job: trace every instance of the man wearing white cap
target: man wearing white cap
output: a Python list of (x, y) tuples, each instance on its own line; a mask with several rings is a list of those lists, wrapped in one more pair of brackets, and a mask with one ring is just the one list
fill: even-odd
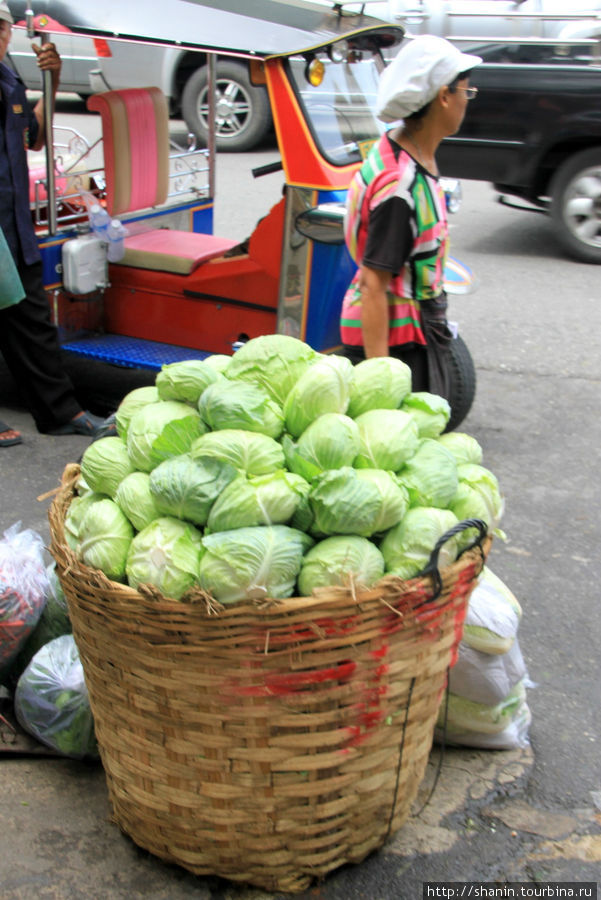
[(435, 153), (443, 138), (459, 130), (468, 102), (478, 91), (469, 85), (469, 71), (481, 62), (481, 58), (463, 53), (444, 39), (426, 34), (409, 40), (382, 74), (379, 84), (376, 115), (393, 126), (379, 139), (350, 184), (344, 230), (348, 247), (359, 268), (342, 302), (341, 335), (345, 354), (355, 362), (368, 357), (392, 355), (404, 360), (412, 369), (412, 390), (427, 390), (448, 397), (449, 387), (446, 357), (450, 334), (446, 320), (446, 297), (444, 293), (444, 270), (448, 241), (445, 199), (439, 182)]
[[(42, 265), (29, 207), (29, 181), (26, 150), (43, 148), (45, 141), (43, 99), (39, 100), (34, 109), (30, 108), (23, 83), (3, 61), (10, 42), (13, 18), (5, 0), (0, 0), (0, 228), (5, 239), (2, 243), (7, 258), (1, 257), (0, 263), (3, 267), (16, 266), (25, 297), (19, 302), (0, 309), (0, 350), (33, 416), (39, 431), (52, 434), (80, 434), (93, 436), (104, 427), (103, 420), (83, 410), (75, 397), (73, 386), (63, 370), (56, 330), (51, 322), (49, 307), (42, 280)], [(53, 94), (58, 90), (61, 62), (54, 44), (49, 42), (42, 45), (32, 44), (40, 69), (51, 71)], [(22, 443), (21, 434), (0, 421), (0, 449)]]

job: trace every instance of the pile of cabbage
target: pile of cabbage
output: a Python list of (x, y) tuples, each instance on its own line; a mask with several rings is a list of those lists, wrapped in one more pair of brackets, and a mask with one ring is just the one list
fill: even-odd
[[(66, 541), (85, 564), (102, 570), (110, 579), (131, 585), (152, 584), (164, 595), (177, 601), (197, 587), (224, 604), (267, 597), (307, 596), (320, 587), (352, 583), (359, 588), (372, 587), (386, 572), (409, 578), (422, 571), (438, 538), (460, 520), (473, 517), (484, 520), (491, 531), (497, 529), (504, 505), (496, 476), (482, 464), (481, 445), (467, 433), (444, 433), (451, 413), (447, 400), (427, 392), (412, 392), (410, 368), (391, 357), (370, 359), (353, 366), (344, 356), (320, 354), (300, 340), (282, 335), (266, 335), (248, 341), (232, 357), (220, 355), (164, 365), (152, 386), (137, 388), (125, 396), (116, 413), (117, 435), (92, 442), (83, 454), (77, 492), (65, 520)], [(453, 560), (473, 535), (466, 531), (446, 543), (438, 560), (442, 567)]]

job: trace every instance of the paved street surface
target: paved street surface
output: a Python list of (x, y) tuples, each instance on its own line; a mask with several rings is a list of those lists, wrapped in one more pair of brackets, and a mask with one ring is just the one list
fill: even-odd
[[(345, 867), (299, 897), (334, 900), (420, 898), (424, 881), (598, 881), (601, 862), (601, 680), (599, 674), (601, 607), (599, 601), (601, 332), (599, 268), (567, 260), (559, 250), (546, 217), (498, 206), (490, 186), (464, 183), (465, 204), (452, 223), (453, 252), (476, 271), (480, 284), (474, 295), (453, 299), (451, 312), (475, 358), (478, 380), (477, 402), (461, 428), (476, 437), (484, 448), (484, 463), (498, 475), (506, 500), (506, 543), (495, 540), (488, 564), (514, 591), (524, 610), (519, 636), (533, 686), (527, 695), (533, 715), (530, 747), (508, 751), (446, 750), (434, 793), (421, 811), (436, 775), (440, 752), (435, 750), (413, 819), (379, 851), (357, 866)], [(256, 900), (270, 896), (261, 890), (236, 886), (215, 878), (197, 878), (138, 849), (112, 825), (101, 767), (33, 754), (27, 757), (0, 757), (1, 900), (113, 900), (198, 898), (202, 900)], [(5, 369), (0, 366), (0, 417), (24, 432), (25, 445), (0, 451), (1, 530), (18, 521), (48, 537), (48, 498), (37, 499), (56, 488), (66, 462), (78, 460), (88, 441), (80, 437), (50, 437), (37, 434)], [(83, 402), (96, 412), (109, 412), (129, 389), (152, 380), (152, 374), (67, 361)], [(246, 154), (222, 160), (222, 184), (232, 182)], [(274, 158), (273, 151), (249, 155), (244, 167)], [(256, 190), (256, 184), (240, 182), (235, 193)], [(232, 213), (235, 229), (243, 231), (247, 224)], [(259, 199), (250, 221), (264, 213)], [(217, 220), (223, 233), (229, 214)]]

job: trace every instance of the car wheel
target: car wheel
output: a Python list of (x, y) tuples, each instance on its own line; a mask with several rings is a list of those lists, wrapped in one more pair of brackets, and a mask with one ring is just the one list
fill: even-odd
[(561, 242), (570, 255), (583, 262), (601, 264), (601, 149), (590, 149), (578, 153), (566, 160), (557, 171), (551, 183), (551, 215)]
[[(251, 84), (246, 66), (219, 60), (216, 66), (216, 147), (222, 151), (243, 151), (251, 149), (261, 141), (270, 129), (272, 120), (268, 96), (265, 88)], [(208, 139), (208, 67), (202, 67), (191, 76), (185, 86), (182, 96), (182, 114), (189, 130), (206, 146)]]
[(468, 348), (461, 336), (457, 335), (449, 344), (450, 389), (449, 403), (451, 408), (451, 415), (445, 431), (452, 431), (464, 420), (471, 408), (476, 393), (476, 374), (474, 364)]

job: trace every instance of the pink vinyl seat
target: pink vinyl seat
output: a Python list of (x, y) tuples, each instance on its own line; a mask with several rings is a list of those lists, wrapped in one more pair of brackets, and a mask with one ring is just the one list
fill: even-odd
[[(88, 109), (101, 113), (106, 187), (106, 207), (110, 217), (119, 217), (125, 213), (161, 206), (167, 200), (169, 177), (169, 121), (166, 97), (157, 87), (149, 87), (110, 91), (91, 96), (87, 102)], [(220, 256), (227, 250), (236, 245), (235, 241), (208, 234), (159, 228), (152, 228), (125, 237), (125, 254), (119, 264), (184, 274), (188, 274), (205, 262)]]

